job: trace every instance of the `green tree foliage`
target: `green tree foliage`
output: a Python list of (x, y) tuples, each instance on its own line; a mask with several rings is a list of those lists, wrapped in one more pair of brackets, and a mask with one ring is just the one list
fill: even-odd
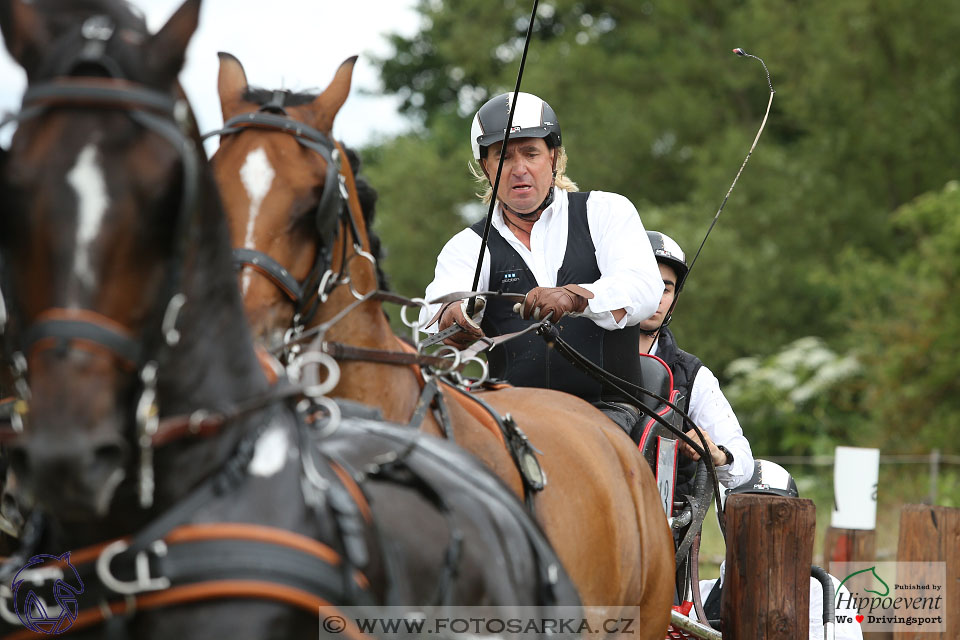
[(840, 355), (828, 348), (821, 338), (807, 337), (796, 340), (772, 356), (739, 358), (731, 363), (726, 372), (731, 381), (725, 390), (757, 457), (788, 454), (797, 455), (832, 454), (835, 444), (864, 444), (856, 439), (867, 423), (861, 407), (865, 379), (863, 367), (854, 355)]
[(960, 431), (960, 360), (956, 357), (960, 340), (960, 300), (957, 296), (957, 284), (960, 280), (960, 183), (952, 180), (944, 189), (923, 195), (897, 210), (892, 219), (899, 246), (893, 259), (870, 257), (865, 250), (845, 251), (840, 267), (846, 277), (839, 279), (825, 276), (843, 295), (845, 303), (840, 310), (852, 319), (848, 342), (869, 372), (871, 385), (862, 405), (872, 421), (875, 445), (901, 451), (924, 451), (935, 446), (945, 452), (960, 452), (957, 436)]
[[(960, 106), (960, 14), (949, 3), (914, 0), (813, 0), (802, 3), (622, 0), (544, 0), (540, 5), (522, 88), (545, 97), (558, 112), (570, 158), (569, 174), (584, 188), (617, 191), (633, 199), (647, 227), (668, 231), (693, 255), (754, 136), (767, 103), (766, 77), (755, 60), (734, 58), (729, 49), (739, 45), (767, 60), (777, 92), (767, 130), (690, 278), (675, 322), (682, 344), (717, 369), (743, 354), (770, 353), (802, 335), (821, 335), (833, 344), (845, 336), (847, 315), (839, 312), (843, 291), (826, 287), (817, 274), (838, 268), (844, 250), (861, 249), (878, 258), (894, 256), (900, 242), (886, 222), (893, 209), (957, 176), (960, 136), (953, 135)], [(387, 267), (401, 292), (418, 296), (432, 276), (435, 257), (443, 243), (462, 226), (476, 187), (468, 175), (470, 117), (491, 94), (513, 89), (531, 4), (512, 0), (421, 0), (424, 28), (412, 38), (393, 37), (396, 54), (379, 61), (385, 91), (401, 96), (404, 110), (417, 124), (414, 132), (365, 151), (369, 176), (381, 193), (380, 222), (389, 256)]]
[[(584, 188), (621, 192), (636, 204), (646, 227), (669, 232), (693, 255), (755, 135), (769, 97), (765, 77), (757, 61), (733, 57), (729, 49), (739, 46), (766, 59), (777, 91), (766, 132), (694, 268), (680, 301), (673, 326), (682, 345), (720, 372), (737, 357), (758, 356), (732, 367), (729, 391), (749, 437), (761, 453), (828, 453), (834, 441), (900, 450), (956, 449), (953, 436), (960, 422), (957, 352), (960, 341), (960, 317), (954, 295), (960, 238), (957, 190), (942, 187), (959, 176), (960, 136), (955, 135), (960, 102), (960, 14), (949, 3), (914, 0), (813, 0), (803, 3), (611, 0), (542, 0), (522, 88), (546, 98), (559, 114), (570, 159), (568, 174)], [(381, 227), (390, 256), (386, 265), (401, 292), (418, 296), (432, 277), (435, 257), (444, 241), (481, 213), (468, 172), (470, 117), (488, 97), (513, 88), (531, 4), (512, 0), (422, 0), (423, 29), (412, 38), (394, 37), (395, 55), (380, 61), (384, 89), (403, 98), (403, 110), (417, 123), (414, 132), (365, 151), (371, 179), (381, 192)], [(838, 379), (827, 374), (855, 357), (862, 367)], [(824, 340), (794, 342), (812, 334)]]

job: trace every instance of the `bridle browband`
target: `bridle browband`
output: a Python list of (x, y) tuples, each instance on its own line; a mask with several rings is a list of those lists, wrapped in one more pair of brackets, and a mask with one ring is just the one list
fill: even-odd
[[(215, 135), (226, 136), (252, 128), (289, 134), (302, 146), (317, 153), (325, 160), (327, 167), (323, 190), (314, 214), (316, 230), (320, 239), (314, 264), (304, 281), (299, 281), (284, 267), (272, 257), (256, 249), (237, 248), (233, 250), (235, 268), (251, 267), (263, 275), (281, 290), (294, 306), (294, 322), (287, 338), (298, 335), (311, 321), (336, 285), (344, 281), (347, 261), (345, 256), (338, 275), (332, 272), (332, 250), (336, 237), (338, 224), (344, 224), (352, 235), (354, 248), (357, 253), (373, 261), (372, 256), (363, 250), (359, 230), (353, 218), (344, 170), (341, 165), (345, 152), (339, 143), (315, 128), (289, 117), (283, 105), (285, 91), (275, 91), (270, 102), (257, 111), (236, 116), (228, 120), (221, 129), (203, 134), (202, 139)], [(344, 249), (348, 239), (344, 236)]]

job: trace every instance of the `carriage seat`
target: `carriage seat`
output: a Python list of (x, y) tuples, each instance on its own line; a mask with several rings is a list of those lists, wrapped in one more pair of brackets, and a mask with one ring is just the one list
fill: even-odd
[[(640, 365), (642, 386), (649, 391), (669, 400), (673, 389), (673, 376), (671, 371), (664, 361), (656, 356), (648, 354), (640, 354)], [(663, 407), (661, 402), (649, 396), (643, 395), (641, 398), (645, 407), (653, 412)]]

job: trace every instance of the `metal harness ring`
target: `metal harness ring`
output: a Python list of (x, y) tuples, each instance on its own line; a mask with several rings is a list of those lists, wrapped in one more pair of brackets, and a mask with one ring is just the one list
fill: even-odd
[(320, 366), (325, 367), (329, 373), (325, 381), (303, 387), (303, 393), (315, 401), (320, 402), (323, 397), (338, 385), (340, 377), (340, 368), (335, 359), (326, 353), (318, 350), (304, 352), (298, 364), (301, 370), (301, 379), (305, 373), (306, 366), (312, 364), (317, 365), (317, 380), (320, 381)]

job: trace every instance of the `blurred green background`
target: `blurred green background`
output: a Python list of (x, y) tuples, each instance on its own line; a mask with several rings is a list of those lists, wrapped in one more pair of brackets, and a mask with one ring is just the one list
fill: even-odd
[[(673, 327), (682, 347), (699, 355), (721, 379), (757, 457), (831, 456), (836, 445), (878, 447), (884, 456), (943, 452), (937, 503), (960, 507), (959, 467), (949, 461), (960, 452), (960, 315), (956, 296), (960, 258), (960, 13), (951, 2), (912, 0), (811, 0), (807, 2), (587, 0), (546, 0), (540, 3), (522, 88), (546, 99), (558, 113), (570, 159), (568, 173), (582, 188), (621, 192), (635, 203), (647, 228), (668, 232), (693, 256), (757, 131), (769, 98), (766, 77), (758, 61), (732, 55), (737, 46), (766, 60), (776, 93), (766, 131), (682, 292)], [(367, 177), (380, 193), (377, 224), (387, 255), (384, 264), (395, 288), (405, 295), (422, 295), (443, 242), (481, 214), (468, 172), (470, 118), (486, 98), (513, 88), (531, 3), (508, 0), (421, 0), (422, 28), (414, 37), (393, 37), (394, 54), (379, 61), (385, 93), (398, 95), (413, 125), (411, 132), (361, 149)], [(878, 555), (895, 552), (899, 504), (931, 499), (925, 465), (881, 465)], [(818, 554), (832, 503), (832, 467), (786, 464), (818, 507)], [(706, 541), (705, 556), (723, 552)]]

